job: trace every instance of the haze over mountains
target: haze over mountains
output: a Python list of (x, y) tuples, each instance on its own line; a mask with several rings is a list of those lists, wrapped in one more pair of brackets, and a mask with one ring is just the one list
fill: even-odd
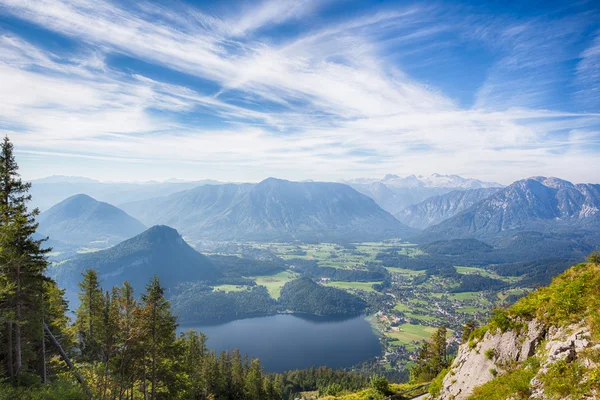
[(146, 226), (120, 209), (108, 203), (100, 202), (85, 194), (80, 194), (69, 197), (39, 215), (38, 221), (40, 234), (49, 236), (53, 240), (63, 242), (67, 244), (86, 244), (92, 242), (106, 242), (110, 244), (115, 244), (138, 234), (145, 230)]
[(175, 227), (187, 237), (206, 240), (294, 240), (317, 241), (357, 241), (404, 237), (414, 233), (412, 229), (404, 225), (378, 206), (372, 199), (343, 184), (316, 182), (293, 182), (270, 178), (257, 184), (227, 185), (208, 185), (160, 198), (136, 202), (123, 205), (123, 209), (148, 224), (163, 224)]
[(58, 176), (52, 176), (32, 181), (31, 191), (32, 197), (31, 207), (37, 207), (42, 211), (46, 210), (57, 203), (73, 195), (84, 193), (100, 201), (104, 201), (117, 206), (124, 203), (161, 196), (189, 189), (205, 184), (220, 184), (216, 180), (203, 180), (190, 182), (173, 180), (162, 182), (129, 182), (125, 183), (117, 182), (104, 182), (82, 177)]

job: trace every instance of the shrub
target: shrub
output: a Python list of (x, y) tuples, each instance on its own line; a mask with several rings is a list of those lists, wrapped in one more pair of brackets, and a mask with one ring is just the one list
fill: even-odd
[(45, 385), (38, 384), (30, 387), (13, 387), (7, 384), (0, 384), (0, 400), (80, 400), (88, 400), (77, 384), (66, 381), (57, 380), (58, 381)]
[(590, 393), (590, 382), (583, 379), (587, 371), (579, 362), (575, 361), (567, 364), (566, 360), (560, 360), (550, 366), (547, 373), (540, 377), (545, 389), (545, 393), (558, 396), (562, 398), (569, 396), (573, 398), (580, 398)]
[(483, 385), (475, 388), (469, 400), (505, 400), (512, 397), (520, 398), (528, 398), (530, 395), (530, 382), (538, 370), (530, 368), (519, 368), (499, 376)]
[(389, 384), (388, 380), (383, 376), (379, 375), (373, 375), (370, 379), (370, 387), (376, 392), (381, 394), (386, 395), (390, 393)]
[(438, 375), (431, 383), (428, 389), (429, 394), (431, 394), (434, 398), (438, 396), (441, 392), (443, 381), (445, 377), (448, 374), (449, 370), (448, 368), (443, 370), (442, 370)]
[(486, 358), (486, 359), (491, 360), (494, 358), (495, 354), (495, 349), (487, 349), (484, 354)]

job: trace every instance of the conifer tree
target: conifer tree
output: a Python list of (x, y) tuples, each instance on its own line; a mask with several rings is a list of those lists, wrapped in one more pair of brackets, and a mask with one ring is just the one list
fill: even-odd
[(0, 288), (2, 296), (1, 312), (7, 338), (7, 342), (3, 352), (7, 361), (8, 376), (13, 380), (20, 375), (24, 366), (36, 366), (38, 354), (32, 349), (24, 349), (24, 343), (43, 341), (42, 328), (43, 295), (44, 283), (48, 280), (43, 276), (48, 264), (45, 255), (51, 250), (43, 248), (44, 239), (35, 239), (33, 236), (38, 226), (35, 220), (40, 210), (29, 211), (26, 204), (32, 197), (28, 194), (31, 184), (22, 182), (18, 172), (18, 167), (13, 152), (13, 145), (6, 136), (0, 146), (0, 273), (4, 278), (2, 282), (4, 287)]
[(83, 274), (83, 278), (79, 285), (79, 299), (80, 303), (75, 324), (79, 338), (81, 352), (85, 361), (94, 362), (102, 360), (102, 346), (105, 324), (104, 314), (106, 309), (106, 300), (102, 290), (98, 274), (95, 270), (89, 269)]
[(176, 352), (175, 340), (176, 338), (176, 318), (172, 313), (170, 304), (166, 299), (164, 295), (164, 290), (160, 283), (159, 279), (155, 276), (146, 288), (146, 292), (142, 297), (142, 319), (141, 323), (143, 327), (145, 338), (144, 342), (148, 349), (148, 354), (149, 362), (148, 369), (150, 373), (151, 388), (150, 399), (156, 400), (160, 392), (161, 398), (167, 398), (167, 392), (170, 388), (167, 382), (174, 379), (172, 366)]

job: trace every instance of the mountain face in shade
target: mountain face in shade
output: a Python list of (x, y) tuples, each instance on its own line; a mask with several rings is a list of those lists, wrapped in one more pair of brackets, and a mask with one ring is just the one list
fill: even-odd
[(310, 182), (293, 182), (270, 178), (256, 184), (205, 186), (161, 198), (127, 204), (123, 206), (125, 210), (148, 224), (165, 224), (176, 227), (187, 237), (197, 240), (260, 240), (351, 241), (374, 240), (405, 236), (413, 232), (376, 204), (372, 199), (359, 193), (347, 185), (336, 183)]
[(48, 236), (53, 240), (71, 244), (85, 244), (96, 241), (102, 241), (110, 243), (117, 243), (143, 232), (146, 228), (143, 224), (120, 209), (107, 203), (97, 201), (91, 197), (84, 194), (77, 194), (57, 204), (41, 214), (38, 219), (40, 233)]
[(489, 197), (502, 189), (500, 188), (479, 188), (481, 189), (461, 190), (457, 190), (438, 196), (434, 196), (414, 205), (408, 207), (400, 212), (395, 214), (396, 218), (408, 226), (418, 229), (424, 229), (437, 224), (469, 208), (475, 204)]
[(77, 290), (77, 284), (81, 278), (81, 273), (90, 268), (97, 270), (103, 282), (103, 287), (121, 286), (124, 281), (129, 281), (135, 288), (136, 292), (140, 293), (153, 276), (157, 275), (165, 288), (170, 288), (182, 282), (193, 281), (213, 281), (222, 275), (209, 258), (199, 253), (187, 244), (175, 229), (165, 226), (153, 226), (142, 233), (111, 248), (92, 253), (82, 254), (61, 264), (53, 266), (50, 271), (51, 275), (55, 277), (60, 286), (72, 292)]
[(574, 184), (557, 178), (533, 177), (514, 183), (468, 209), (424, 231), (422, 237), (437, 238), (468, 238), (495, 239), (502, 235), (518, 232), (529, 231), (554, 233), (589, 232), (594, 235), (600, 233), (600, 184)]
[(358, 191), (372, 198), (384, 209), (393, 214), (397, 213), (412, 205), (417, 204), (433, 196), (440, 196), (455, 190), (465, 190), (498, 187), (503, 186), (494, 182), (486, 182), (475, 179), (465, 178), (455, 175), (449, 175), (433, 174), (430, 176), (418, 176), (412, 175), (405, 177), (401, 177), (397, 175), (388, 174), (382, 179), (370, 179), (366, 178), (350, 180), (345, 182)]

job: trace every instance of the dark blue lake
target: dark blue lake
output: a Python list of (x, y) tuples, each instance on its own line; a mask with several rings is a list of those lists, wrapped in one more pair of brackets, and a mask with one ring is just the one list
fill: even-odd
[(267, 372), (280, 372), (286, 370), (308, 368), (312, 366), (326, 366), (334, 368), (350, 367), (370, 358), (381, 355), (381, 348), (377, 337), (364, 317), (357, 317), (342, 319), (336, 319), (287, 314), (281, 314), (244, 319), (218, 324), (197, 324), (180, 326), (179, 331), (195, 329), (208, 335), (208, 348), (218, 351), (238, 349), (244, 354), (259, 358)]

